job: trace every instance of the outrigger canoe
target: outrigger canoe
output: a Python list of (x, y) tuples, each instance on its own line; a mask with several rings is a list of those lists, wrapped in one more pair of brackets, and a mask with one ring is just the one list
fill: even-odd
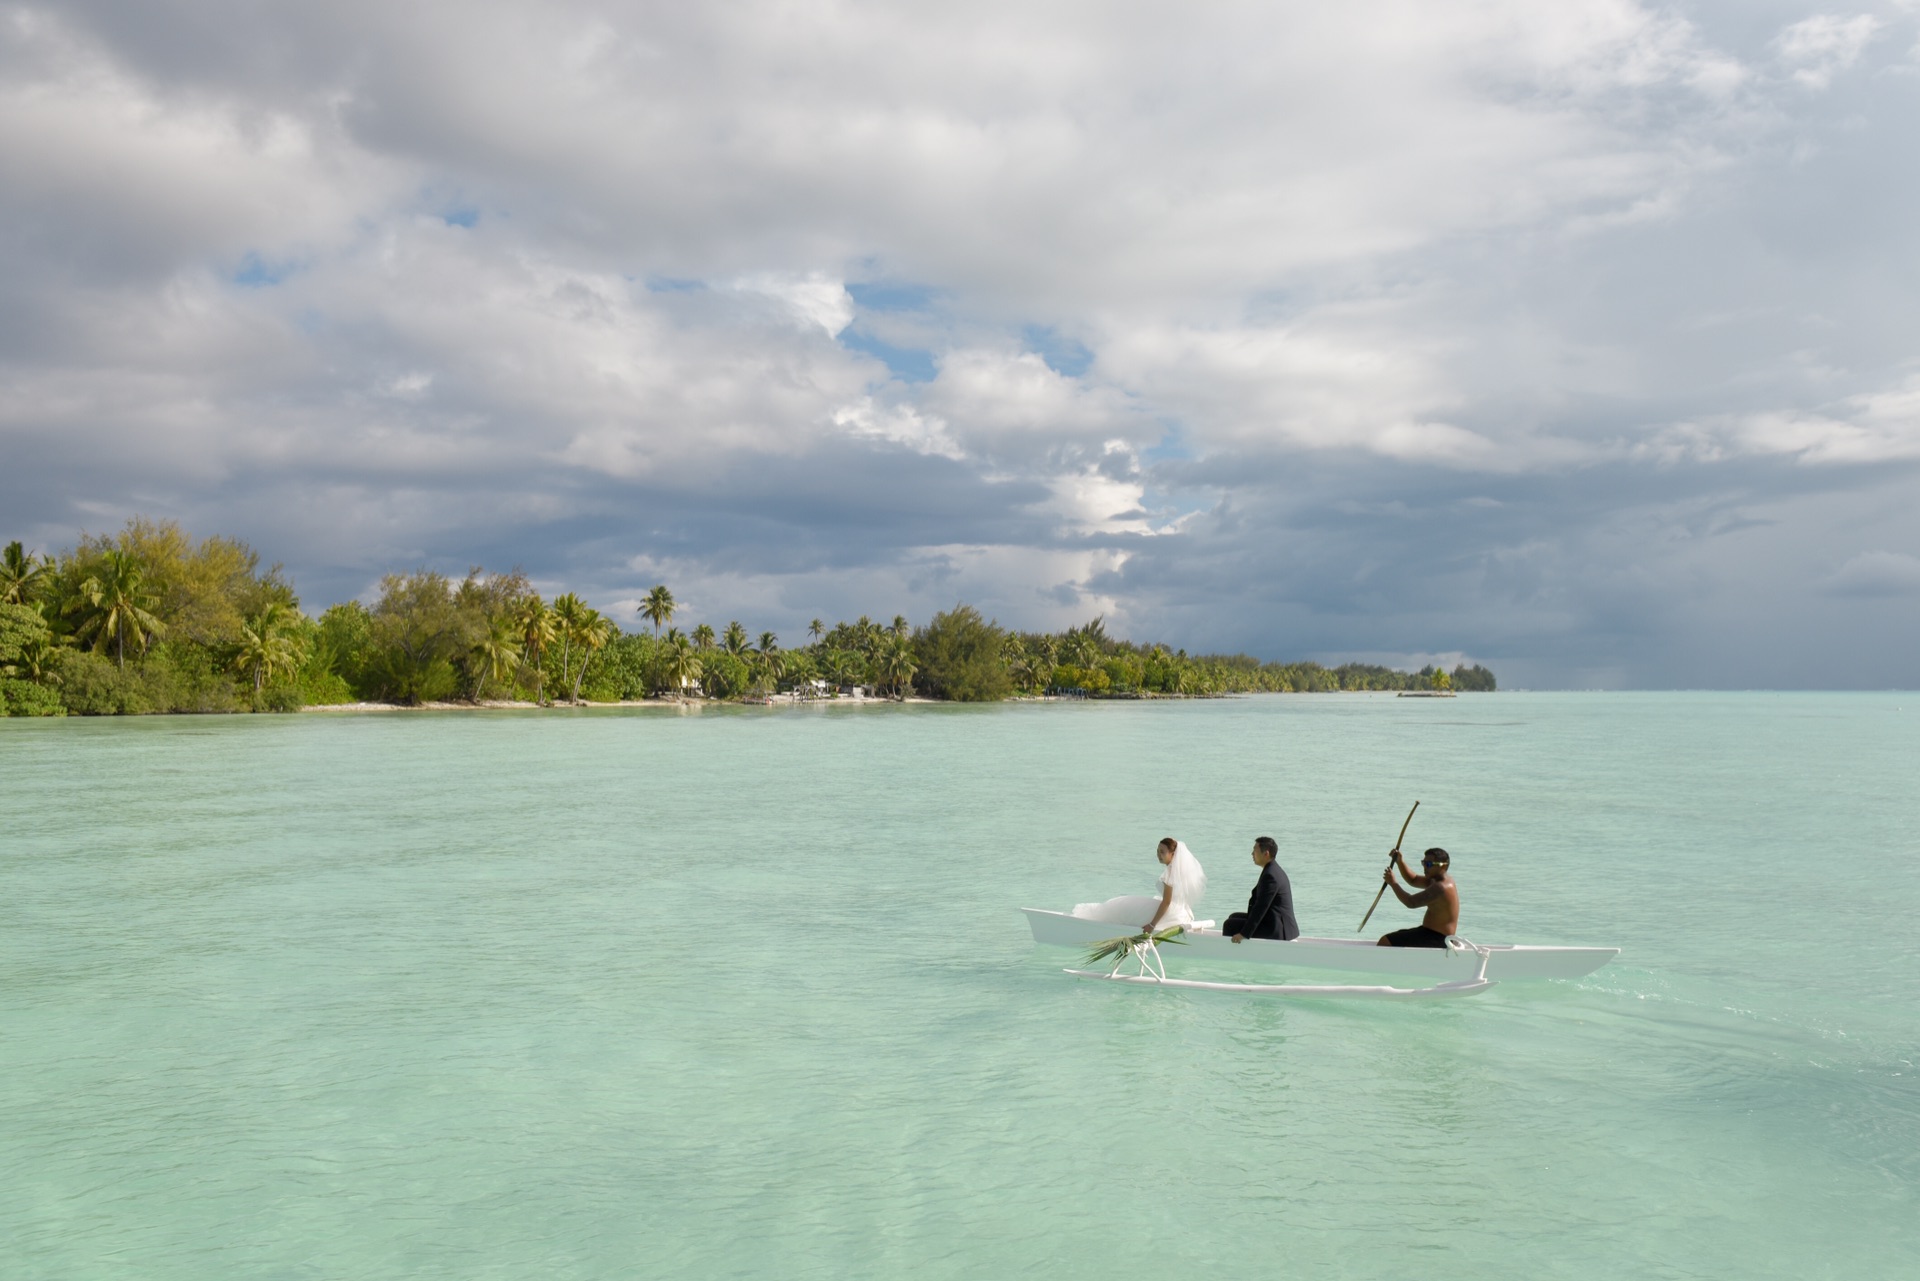
[[(1291, 941), (1248, 939), (1238, 945), (1207, 921), (1184, 931), (1179, 943), (1160, 955), (1361, 973), (1412, 975), (1440, 981), (1437, 989), (1324, 989), (1325, 995), (1451, 995), (1480, 990), (1496, 981), (1571, 979), (1593, 973), (1619, 955), (1619, 948), (1460, 943), (1445, 949), (1379, 947), (1370, 940), (1302, 936)], [(1124, 927), (1063, 912), (1023, 908), (1036, 943), (1084, 949), (1123, 932)], [(1205, 984), (1151, 977), (1072, 971), (1075, 975), (1247, 991), (1268, 989), (1280, 994), (1321, 994), (1323, 990), (1302, 988), (1289, 991), (1257, 985)]]

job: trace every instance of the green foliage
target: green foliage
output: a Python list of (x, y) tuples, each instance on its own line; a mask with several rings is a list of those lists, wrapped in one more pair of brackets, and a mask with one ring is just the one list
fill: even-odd
[(542, 705), (546, 705), (547, 660), (557, 635), (555, 618), (537, 593), (529, 592), (511, 606), (508, 613), (518, 640), (520, 652), (519, 682), (522, 687), (530, 689), (534, 700)]
[[(159, 703), (155, 710), (212, 713), (237, 712), (247, 707), (248, 698), (235, 679), (230, 662), (208, 647), (183, 640), (159, 645), (143, 669), (154, 682), (153, 688)], [(158, 683), (164, 673), (165, 686)]]
[(65, 707), (56, 688), (54, 667), (58, 653), (51, 630), (39, 609), (16, 603), (0, 603), (0, 716), (64, 716)]
[(373, 669), (373, 687), (382, 700), (415, 705), (450, 700), (460, 688), (459, 674), (448, 657), (437, 654), (413, 654), (397, 647), (382, 649), (377, 656)]
[(269, 600), (256, 616), (243, 621), (232, 661), (234, 669), (252, 680), (256, 704), (267, 683), (280, 676), (288, 676), (298, 671), (305, 659), (306, 641), (297, 611), (277, 600)]
[(752, 683), (752, 671), (744, 660), (724, 649), (701, 657), (703, 691), (711, 697), (727, 699), (738, 698), (747, 693)]
[(1111, 938), (1088, 945), (1086, 954), (1087, 962), (1095, 965), (1111, 960), (1118, 965), (1151, 943), (1156, 946), (1164, 944), (1186, 945), (1186, 941), (1182, 936), (1185, 927), (1176, 925), (1150, 934), (1143, 931), (1130, 935)]
[(556, 599), (551, 610), (560, 650), (560, 685), (568, 690), (573, 701), (579, 701), (589, 665), (597, 652), (608, 644), (618, 633), (613, 624), (570, 592)]
[(686, 698), (698, 691), (704, 672), (704, 664), (687, 637), (676, 630), (668, 632), (661, 656), (660, 670), (665, 688), (679, 698)]
[(626, 686), (627, 674), (610, 660), (610, 650), (612, 643), (590, 655), (581, 676), (578, 697), (584, 702), (603, 703), (626, 701), (630, 698), (645, 698), (644, 687), (637, 693), (629, 695)]
[(657, 585), (650, 590), (638, 612), (653, 625), (656, 640), (661, 628), (670, 623), (677, 606), (671, 591), (663, 585)]
[(805, 689), (814, 679), (823, 679), (812, 652), (805, 649), (785, 652), (782, 656), (783, 662), (777, 688), (782, 690)]
[(864, 684), (868, 682), (868, 664), (864, 656), (856, 649), (828, 647), (819, 649), (814, 658), (819, 676), (835, 687), (843, 687)]
[(457, 675), (452, 666), (452, 656), (465, 651), (468, 638), (454, 604), (449, 580), (437, 572), (424, 570), (408, 575), (389, 574), (381, 582), (381, 598), (371, 615), (372, 660), (369, 666), (369, 686), (380, 698), (416, 703), (447, 698), (456, 688)]
[(0, 667), (7, 676), (23, 675), (14, 669), (33, 651), (53, 643), (52, 633), (45, 618), (37, 608), (13, 603), (0, 603)]
[(0, 558), (0, 604), (15, 605), (34, 605), (53, 578), (53, 565), (47, 559), (26, 552), (21, 542), (16, 540), (7, 544)]
[(13, 677), (0, 676), (0, 716), (65, 716), (67, 709), (57, 691), (43, 684)]
[(515, 618), (505, 610), (488, 617), (485, 631), (478, 636), (466, 657), (465, 667), (470, 684), (469, 696), (478, 700), (487, 689), (507, 687), (521, 666), (522, 650)]
[(333, 706), (359, 701), (356, 693), (343, 677), (329, 669), (315, 667), (310, 660), (295, 676), (293, 683), (301, 706)]
[(91, 641), (97, 651), (113, 650), (117, 666), (124, 668), (129, 643), (142, 655), (154, 639), (167, 631), (165, 624), (150, 611), (158, 607), (159, 593), (148, 579), (144, 564), (130, 553), (108, 548), (87, 565), (72, 595), (63, 606), (62, 613), (74, 618), (76, 640)]
[(1470, 667), (1463, 664), (1456, 666), (1451, 676), (1451, 685), (1457, 691), (1492, 692), (1496, 690), (1497, 684), (1493, 673), (1482, 665), (1476, 664)]
[(298, 711), (303, 705), (300, 687), (295, 684), (284, 682), (270, 685), (254, 695), (251, 704), (253, 711), (268, 713), (289, 713)]
[(1090, 693), (1105, 693), (1113, 685), (1110, 678), (1102, 668), (1085, 668), (1063, 663), (1054, 667), (1049, 684), (1051, 688), (1063, 691), (1075, 690)]
[(301, 674), (302, 684), (310, 689), (318, 688), (329, 675), (340, 681), (353, 697), (337, 700), (307, 699), (311, 704), (326, 701), (349, 701), (370, 695), (370, 671), (375, 654), (371, 613), (357, 601), (348, 601), (328, 608), (317, 621)]
[(1110, 688), (1116, 691), (1130, 691), (1140, 688), (1144, 675), (1144, 664), (1135, 656), (1121, 652), (1106, 658), (1099, 667)]
[[(510, 670), (518, 660), (518, 642), (508, 624), (526, 587), (520, 575), (487, 576), (475, 569), (456, 591), (446, 576), (427, 569), (405, 575), (389, 575), (383, 579), (381, 599), (371, 612), (369, 631), (371, 654), (364, 686), (377, 697), (414, 704), (447, 699), (464, 692), (470, 697), (479, 697), (496, 674)], [(514, 652), (511, 664), (500, 651), (510, 641)]]
[(232, 679), (211, 652), (200, 646), (184, 643), (158, 647), (142, 662), (121, 668), (106, 656), (89, 651), (69, 649), (60, 652), (57, 669), (61, 699), (72, 712), (89, 715), (144, 714), (171, 712), (220, 713), (239, 711), (244, 705)]
[(918, 658), (910, 636), (901, 634), (897, 629), (885, 634), (877, 646), (871, 665), (873, 675), (879, 686), (900, 698), (904, 698), (909, 691), (918, 668)]
[(270, 602), (295, 607), (298, 601), (276, 566), (261, 572), (258, 554), (241, 541), (215, 536), (196, 544), (173, 522), (135, 518), (116, 537), (83, 539), (73, 560), (91, 566), (114, 552), (138, 564), (156, 602), (152, 607), (172, 637), (216, 649), (236, 643), (245, 619), (259, 614)]
[(69, 649), (60, 653), (57, 669), (62, 701), (71, 712), (83, 715), (146, 714), (170, 709), (171, 683), (163, 669), (149, 671), (144, 664), (130, 669), (121, 669), (110, 659), (93, 651)]
[(595, 701), (631, 701), (643, 699), (656, 687), (654, 672), (657, 644), (653, 636), (642, 634), (624, 634), (614, 638), (597, 656), (587, 679), (586, 696)]
[(1479, 664), (1409, 673), (1373, 664), (1269, 663), (1244, 654), (1200, 655), (1111, 638), (1099, 618), (1056, 634), (1009, 634), (962, 603), (915, 632), (900, 614), (885, 625), (864, 614), (851, 623), (811, 620), (808, 645), (785, 651), (769, 631), (753, 647), (743, 621), (660, 634), (678, 608), (664, 584), (649, 591), (640, 611), (655, 633), (626, 636), (573, 593), (546, 605), (521, 574), (470, 573), (457, 584), (433, 570), (386, 577), (375, 609), (346, 601), (309, 620), (277, 567), (261, 571), (257, 553), (231, 538), (189, 539), (175, 524), (135, 519), (114, 537), (89, 537), (67, 556), (40, 559), (13, 541), (0, 556), (0, 697), (10, 714), (266, 710), (376, 698), (411, 702), (502, 697), (627, 701), (655, 694), (733, 698), (764, 691), (869, 685), (901, 697), (915, 689), (939, 698), (977, 702), (1068, 687), (1103, 697), (1205, 696), (1244, 691), (1430, 690), (1494, 691), (1494, 674)]
[(914, 635), (914, 649), (919, 662), (919, 681), (936, 697), (968, 702), (997, 701), (1012, 693), (1012, 680), (1003, 651), (1005, 634), (997, 624), (984, 619), (977, 609), (964, 603), (937, 615)]

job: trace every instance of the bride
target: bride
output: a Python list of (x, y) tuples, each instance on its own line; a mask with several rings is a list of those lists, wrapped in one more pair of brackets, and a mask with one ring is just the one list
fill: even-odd
[(1160, 842), (1155, 855), (1164, 868), (1158, 896), (1121, 896), (1102, 902), (1076, 905), (1072, 915), (1080, 918), (1124, 924), (1144, 921), (1143, 932), (1151, 932), (1175, 926), (1195, 926), (1194, 909), (1205, 895), (1206, 877), (1197, 859), (1183, 843), (1169, 836)]

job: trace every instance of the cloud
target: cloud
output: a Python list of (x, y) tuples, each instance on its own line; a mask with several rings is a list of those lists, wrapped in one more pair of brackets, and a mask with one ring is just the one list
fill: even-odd
[(1830, 14), (1818, 14), (1786, 26), (1775, 39), (1774, 46), (1781, 61), (1791, 69), (1791, 77), (1804, 87), (1817, 91), (1828, 88), (1835, 75), (1853, 66), (1882, 29), (1881, 20), (1869, 13), (1847, 17)]
[(1805, 464), (1856, 465), (1920, 459), (1920, 379), (1917, 375), (1897, 387), (1848, 397), (1825, 413), (1790, 410), (1774, 410), (1715, 422), (1678, 424), (1635, 448), (1634, 456), (1672, 462), (1682, 458), (1711, 463), (1742, 455), (1781, 455)]
[(802, 325), (819, 327), (830, 337), (835, 337), (851, 323), (855, 309), (843, 282), (816, 271), (801, 277), (783, 276), (765, 273), (744, 276), (728, 282), (728, 287), (741, 293), (762, 295), (780, 304)]
[(1920, 594), (1920, 558), (1909, 554), (1883, 551), (1860, 553), (1849, 559), (1832, 575), (1828, 585), (1830, 591), (1841, 596), (1880, 597)]
[[(1920, 305), (1892, 264), (1920, 253), (1912, 78), (1853, 74), (1912, 17), (1807, 13), (1755, 37), (1740, 6), (1698, 5), (1686, 19), (1632, 0), (1439, 6), (1380, 0), (1330, 7), (1131, 2), (683, 6), (628, 0), (259, 6), (212, 0), (0, 4), (0, 531), (52, 547), (139, 510), (247, 537), (292, 567), (312, 603), (359, 591), (393, 564), (510, 564), (613, 601), (669, 576), (680, 594), (780, 629), (820, 611), (925, 614), (965, 594), (1014, 625), (1056, 625), (1083, 611), (1195, 648), (1495, 656), (1549, 682), (1599, 670), (1657, 684), (1706, 671), (1729, 622), (1818, 600), (1862, 680), (1906, 660), (1848, 631), (1833, 569), (1862, 547), (1912, 546), (1910, 507), (1890, 497), (1920, 453)], [(1723, 660), (1749, 675), (1787, 660), (1756, 649)]]
[(953, 425), (953, 430), (973, 455), (988, 461), (1027, 460), (1050, 451), (1062, 459), (1105, 455), (1109, 441), (1117, 438), (1144, 443), (1160, 438), (1162, 424), (1142, 414), (1123, 389), (1110, 383), (1061, 375), (1033, 352), (957, 348), (942, 355), (937, 378), (923, 392), (923, 403)]

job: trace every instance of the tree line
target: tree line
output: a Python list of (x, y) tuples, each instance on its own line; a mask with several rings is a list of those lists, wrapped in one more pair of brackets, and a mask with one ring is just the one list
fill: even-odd
[(991, 701), (1017, 696), (1138, 697), (1358, 690), (1495, 689), (1494, 674), (1479, 665), (1408, 672), (1364, 664), (1269, 663), (1244, 655), (1200, 655), (1108, 636), (1100, 619), (1054, 634), (1009, 631), (963, 603), (916, 627), (897, 614), (890, 622), (811, 620), (804, 642), (784, 646), (772, 630), (754, 634), (741, 621), (674, 626), (683, 613), (666, 585), (655, 586), (642, 600), (631, 632), (569, 592), (546, 601), (521, 572), (472, 571), (459, 581), (432, 570), (388, 574), (372, 607), (351, 600), (307, 616), (280, 565), (266, 567), (245, 543), (217, 536), (195, 542), (174, 523), (135, 518), (116, 536), (85, 537), (69, 553), (40, 557), (11, 542), (0, 556), (0, 705), (8, 715), (277, 711), (354, 702), (526, 701), (540, 704), (631, 701), (655, 697), (743, 700), (791, 694), (829, 696), (858, 686), (881, 696)]

